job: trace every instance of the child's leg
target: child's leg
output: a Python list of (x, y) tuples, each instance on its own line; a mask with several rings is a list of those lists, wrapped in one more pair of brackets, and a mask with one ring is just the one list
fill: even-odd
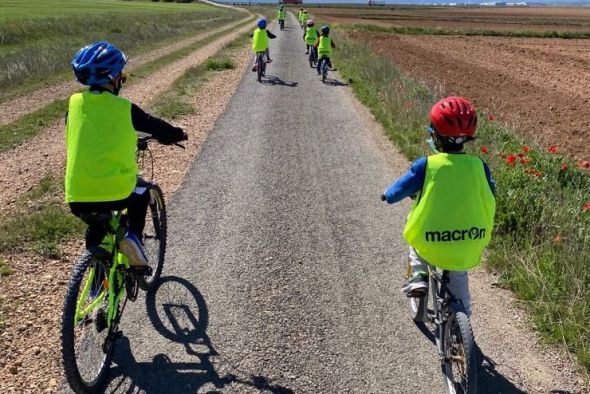
[(318, 58), (317, 65), (317, 74), (320, 75), (321, 73), (321, 65), (324, 59), (322, 58)]
[(428, 263), (418, 255), (416, 251), (413, 247), (409, 247), (410, 252), (409, 256), (410, 260), (410, 265), (411, 271), (410, 275), (408, 279), (410, 280), (418, 276), (423, 276), (428, 277)]
[(135, 235), (138, 239), (142, 240), (142, 236), (145, 225), (145, 220), (147, 213), (150, 196), (149, 193), (145, 187), (138, 186), (128, 199), (127, 205), (129, 222), (129, 231)]
[(458, 301), (462, 302), (465, 311), (468, 317), (470, 317), (472, 312), (471, 311), (470, 297), (468, 281), (468, 271), (449, 271), (449, 280), (448, 287), (449, 291), (453, 294)]
[(266, 56), (268, 62), (270, 62), (273, 60), (270, 58), (270, 54), (269, 49), (268, 47), (265, 52)]

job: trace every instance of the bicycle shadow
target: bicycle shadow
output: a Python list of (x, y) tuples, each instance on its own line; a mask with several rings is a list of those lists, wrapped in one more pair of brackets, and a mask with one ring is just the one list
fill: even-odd
[(261, 83), (269, 85), (278, 86), (296, 87), (298, 86), (298, 82), (290, 81), (285, 81), (276, 76), (271, 75), (267, 75), (262, 79)]
[[(212, 362), (211, 358), (219, 355), (206, 333), (208, 322), (208, 311), (204, 296), (186, 279), (173, 276), (169, 276), (161, 279), (157, 288), (147, 294), (146, 305), (150, 321), (159, 334), (172, 342), (182, 344), (187, 354), (194, 358), (192, 362), (172, 362), (168, 355), (161, 353), (154, 356), (152, 362), (137, 362), (131, 350), (128, 338), (123, 337), (118, 340), (114, 360), (117, 366), (111, 369), (108, 393), (116, 392), (181, 393), (187, 392), (194, 393), (204, 386), (212, 385), (217, 389), (236, 384), (250, 387), (259, 390), (279, 394), (292, 394), (293, 390), (271, 383), (267, 377), (254, 375), (232, 368), (234, 373), (219, 374)], [(196, 305), (197, 313), (193, 313)]]
[(348, 86), (350, 85), (337, 79), (333, 78), (326, 78), (326, 80), (325, 79), (324, 84), (331, 86), (343, 87)]
[[(517, 387), (508, 379), (496, 370), (497, 363), (488, 356), (484, 355), (485, 365), (482, 365), (478, 375), (478, 393), (483, 394), (527, 394), (527, 392), (522, 390)], [(423, 322), (414, 322), (419, 331), (434, 345), (434, 351), (437, 351), (436, 339), (437, 335)], [(476, 342), (476, 346), (479, 350), (479, 347)]]

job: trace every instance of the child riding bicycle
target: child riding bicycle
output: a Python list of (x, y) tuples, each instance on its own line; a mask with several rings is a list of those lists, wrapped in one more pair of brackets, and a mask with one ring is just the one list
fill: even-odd
[[(148, 114), (131, 102), (118, 96), (126, 78), (122, 72), (127, 60), (125, 54), (109, 42), (99, 41), (84, 47), (75, 54), (71, 63), (76, 80), (90, 89), (71, 95), (66, 120), (66, 138), (67, 158), (65, 180), (65, 199), (74, 215), (84, 217), (92, 213), (106, 213), (128, 209), (129, 229), (119, 248), (128, 257), (130, 266), (139, 272), (145, 271), (148, 261), (143, 249), (142, 236), (150, 197), (139, 176), (136, 161), (137, 130), (151, 135), (161, 143), (170, 144), (187, 139), (187, 134), (181, 129)], [(98, 246), (106, 235), (106, 231), (98, 222), (90, 221), (86, 236), (86, 249)]]
[(315, 49), (314, 45), (319, 37), (319, 33), (317, 29), (314, 25), (314, 21), (310, 18), (306, 23), (307, 26), (304, 33), (303, 38), (306, 44), (306, 54), (308, 54)]
[(302, 29), (305, 29), (307, 21), (309, 20), (309, 16), (306, 10), (304, 9), (302, 12), (300, 17), (300, 21)]
[(403, 234), (410, 247), (410, 261), (411, 273), (402, 291), (412, 297), (423, 295), (428, 291), (428, 264), (450, 271), (448, 287), (457, 300), (462, 302), (466, 315), (471, 316), (471, 307), (467, 271), (479, 265), (483, 251), (490, 240), (495, 211), (495, 184), (488, 167), (480, 158), (463, 153), (464, 143), (473, 140), (477, 125), (477, 116), (474, 108), (468, 100), (460, 97), (448, 97), (435, 104), (431, 109), (429, 134), (438, 153), (426, 157), (422, 157), (413, 162), (408, 172), (387, 188), (381, 198), (391, 204), (398, 202), (407, 197), (414, 197), (415, 201), (407, 220)]
[(267, 23), (266, 19), (262, 18), (257, 22), (257, 29), (255, 29), (253, 33), (250, 33), (250, 37), (252, 37), (252, 49), (254, 53), (254, 64), (251, 71), (256, 72), (257, 53), (264, 52), (268, 63), (272, 62), (269, 52), (269, 47), (268, 38), (273, 39), (277, 37), (274, 34), (267, 30), (266, 29)]
[(284, 5), (281, 5), (277, 13), (277, 19), (282, 30), (283, 27), (284, 29), (284, 22), (286, 18), (286, 12), (284, 9)]
[(333, 69), (330, 57), (333, 53), (333, 51), (336, 47), (335, 43), (331, 37), (329, 37), (330, 29), (327, 25), (323, 25), (320, 30), (321, 31), (321, 35), (317, 40), (314, 45), (314, 46), (318, 51), (317, 74), (320, 75), (322, 62), (327, 62), (328, 68)]

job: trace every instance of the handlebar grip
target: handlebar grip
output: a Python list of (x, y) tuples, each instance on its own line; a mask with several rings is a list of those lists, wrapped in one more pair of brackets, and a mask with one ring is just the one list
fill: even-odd
[(381, 194), (380, 199), (381, 197), (381, 201), (386, 201), (386, 198), (384, 194)]

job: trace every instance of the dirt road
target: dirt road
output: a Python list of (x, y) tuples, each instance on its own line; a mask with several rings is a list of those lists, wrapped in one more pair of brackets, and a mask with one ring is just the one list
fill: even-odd
[[(407, 300), (400, 293), (407, 250), (400, 235), (409, 204), (388, 207), (378, 200), (381, 190), (408, 167), (404, 159), (393, 152), (378, 126), (337, 79), (323, 85), (303, 54), (302, 33), (290, 14), (287, 27), (271, 45), (272, 63), (266, 83), (257, 83), (253, 73), (247, 72), (231, 102), (206, 141), (179, 191), (168, 202), (169, 244), (161, 287), (127, 307), (122, 323), (124, 337), (119, 341), (108, 392), (189, 393), (219, 392), (330, 393), (442, 393), (442, 387), (435, 347), (413, 324), (407, 313)], [(535, 344), (520, 349), (521, 338), (510, 336), (511, 345), (483, 341), (482, 346), (492, 356), (506, 361), (497, 371), (483, 373), (482, 393), (546, 392), (570, 388), (536, 354)], [(491, 292), (476, 298), (474, 313), (497, 313), (484, 306), (498, 301)], [(533, 381), (526, 370), (528, 357), (538, 361)], [(481, 337), (494, 341), (493, 332)], [(490, 329), (475, 326), (484, 333)]]

